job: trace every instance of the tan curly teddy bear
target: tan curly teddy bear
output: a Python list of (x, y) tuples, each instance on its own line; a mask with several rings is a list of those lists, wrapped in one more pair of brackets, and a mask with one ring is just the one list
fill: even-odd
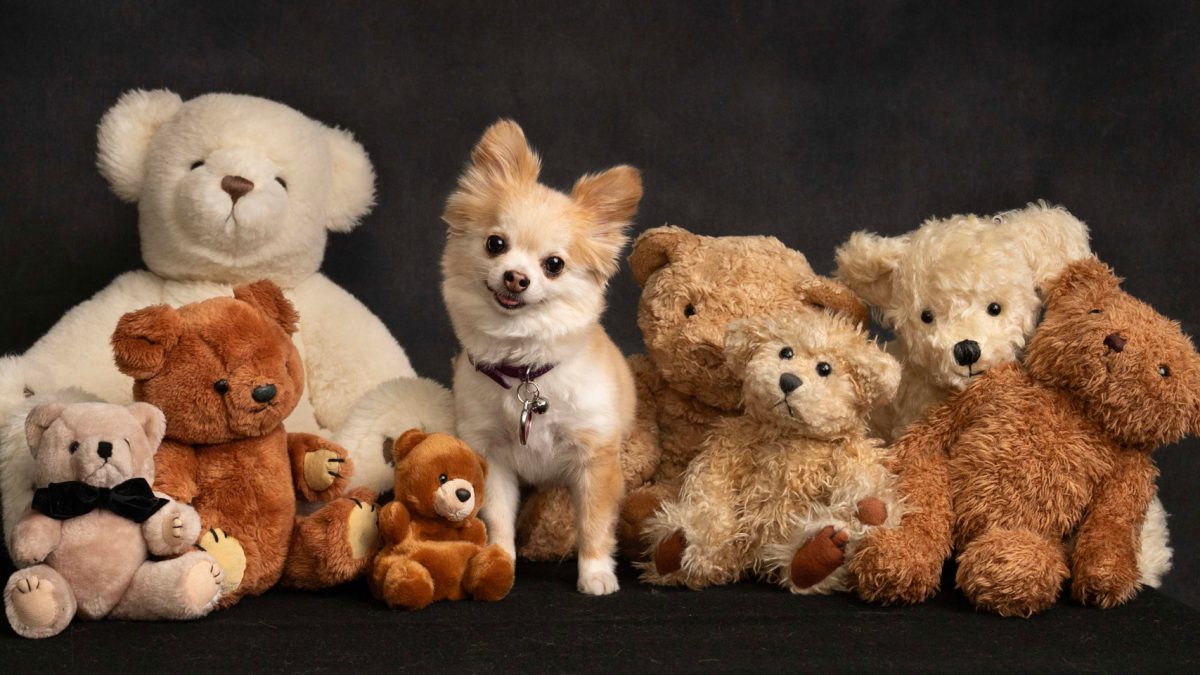
[(680, 584), (695, 588), (732, 582), (747, 575), (772, 580), (797, 593), (827, 593), (852, 587), (844, 562), (845, 553), (873, 526), (900, 520), (882, 443), (867, 436), (867, 416), (872, 407), (895, 395), (901, 371), (897, 362), (869, 340), (861, 327), (829, 312), (806, 311), (734, 323), (725, 337), (727, 365), (742, 382), (741, 394), (745, 414), (719, 420), (684, 474), (678, 501), (665, 501), (647, 525), (652, 563), (640, 563), (645, 581), (658, 584)]

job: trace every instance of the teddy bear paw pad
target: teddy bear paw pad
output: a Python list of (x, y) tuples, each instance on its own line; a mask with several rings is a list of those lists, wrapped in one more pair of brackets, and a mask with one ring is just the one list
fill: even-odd
[(47, 626), (53, 623), (58, 611), (58, 606), (54, 596), (54, 586), (49, 580), (41, 578), (35, 575), (31, 575), (19, 580), (16, 584), (12, 596), (13, 609), (15, 609), (16, 619), (29, 628), (39, 628)]
[(347, 534), (353, 558), (360, 559), (374, 552), (379, 537), (378, 522), (378, 507), (372, 503), (355, 500), (355, 506), (351, 511), (349, 516)]
[(823, 530), (806, 543), (794, 554), (790, 569), (792, 583), (799, 588), (807, 588), (820, 582), (834, 572), (844, 561), (844, 548), (848, 538), (848, 533), (834, 530), (833, 526), (826, 526)]
[(220, 566), (224, 576), (222, 587), (223, 593), (229, 593), (235, 590), (241, 583), (246, 567), (246, 560), (245, 551), (238, 540), (228, 535), (219, 528), (210, 528), (203, 535), (198, 543), (199, 547), (215, 559)]
[(208, 561), (199, 561), (185, 575), (183, 585), (183, 594), (185, 601), (189, 608), (197, 612), (201, 612), (215, 603), (220, 597), (224, 576), (221, 566)]
[(340, 475), (344, 460), (335, 452), (325, 449), (319, 449), (308, 453), (304, 458), (304, 479), (309, 488), (316, 492), (320, 492), (329, 488)]

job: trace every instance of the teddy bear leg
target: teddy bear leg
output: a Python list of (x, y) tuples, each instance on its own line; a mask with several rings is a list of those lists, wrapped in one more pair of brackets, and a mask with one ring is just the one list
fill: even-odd
[(421, 609), (431, 604), (434, 598), (435, 585), (429, 570), (413, 559), (402, 555), (390, 555), (383, 559), (376, 566), (372, 576), (372, 587), (375, 595), (386, 602), (392, 609), (405, 609), (414, 610)]
[(617, 529), (617, 533), (621, 556), (630, 561), (641, 561), (646, 559), (646, 539), (648, 522), (663, 502), (677, 498), (678, 490), (672, 485), (658, 483), (644, 486), (631, 491), (622, 504)]
[(924, 536), (922, 528), (912, 527), (902, 522), (900, 527), (875, 529), (866, 535), (850, 558), (849, 569), (859, 595), (865, 600), (886, 604), (909, 604), (923, 602), (936, 594), (940, 586), (941, 576), (946, 554), (940, 543)]
[(58, 572), (45, 565), (38, 565), (17, 571), (9, 579), (4, 590), (4, 601), (7, 618), (16, 633), (27, 638), (44, 638), (56, 635), (66, 628), (76, 614), (76, 601), (68, 583)]
[(282, 582), (289, 587), (312, 589), (325, 588), (350, 581), (365, 572), (379, 546), (378, 523), (378, 506), (374, 504), (374, 493), (367, 488), (359, 488), (347, 496), (333, 500), (313, 514), (297, 518), (285, 567)]
[(222, 571), (221, 591), (223, 596), (220, 601), (221, 607), (229, 607), (244, 595), (254, 582), (253, 574), (249, 584), (244, 585), (248, 563), (247, 552), (238, 539), (229, 535), (222, 528), (210, 527), (203, 531), (197, 543), (198, 547), (214, 559)]
[(1028, 617), (1053, 605), (1069, 572), (1063, 542), (1026, 530), (995, 528), (985, 532), (966, 544), (958, 555), (957, 585), (975, 606), (1005, 616)]
[(524, 559), (542, 561), (557, 561), (574, 557), (577, 544), (574, 508), (568, 491), (562, 486), (538, 490), (526, 500), (519, 514), (517, 524), (518, 554)]
[(497, 601), (505, 597), (513, 586), (515, 574), (514, 561), (498, 546), (490, 545), (477, 552), (468, 562), (462, 584), (465, 591), (475, 600), (488, 601)]
[(844, 530), (838, 530), (832, 525), (827, 525), (798, 548), (791, 559), (788, 571), (791, 586), (798, 590), (808, 589), (817, 585), (836, 572), (844, 563), (846, 545), (849, 539), (849, 533)]
[(188, 620), (202, 617), (215, 608), (221, 597), (223, 571), (214, 558), (200, 551), (192, 551), (174, 559), (159, 561), (146, 561), (139, 567), (123, 597), (110, 614), (111, 618), (133, 620)]

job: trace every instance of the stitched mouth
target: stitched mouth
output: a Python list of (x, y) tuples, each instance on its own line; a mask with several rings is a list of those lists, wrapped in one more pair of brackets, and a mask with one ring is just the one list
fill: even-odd
[(485, 281), (485, 286), (491, 291), (498, 305), (507, 310), (515, 310), (525, 306), (527, 304), (519, 296), (502, 290), (500, 291), (493, 290)]
[(775, 407), (782, 405), (786, 407), (789, 417), (795, 418), (795, 415), (786, 396), (778, 402)]
[(956, 372), (956, 374), (960, 376), (969, 380), (980, 376), (986, 373), (986, 369), (984, 370), (975, 371), (969, 367), (968, 368), (966, 373), (960, 373)]

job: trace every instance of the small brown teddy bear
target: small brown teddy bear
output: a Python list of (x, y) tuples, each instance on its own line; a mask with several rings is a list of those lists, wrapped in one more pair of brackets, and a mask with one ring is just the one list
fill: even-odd
[(647, 524), (653, 563), (642, 563), (643, 579), (652, 583), (686, 585), (693, 588), (736, 581), (746, 574), (772, 580), (797, 593), (823, 593), (846, 590), (851, 586), (842, 558), (872, 526), (899, 521), (891, 474), (884, 465), (885, 453), (879, 440), (866, 437), (869, 411), (895, 394), (900, 378), (900, 365), (844, 316), (810, 310), (732, 323), (724, 341), (729, 371), (741, 380), (745, 414), (720, 419), (685, 472), (678, 500), (665, 502)]
[[(1120, 280), (1100, 261), (1090, 258), (1072, 263), (1047, 287), (1045, 316), (1028, 347), (1024, 364), (995, 367), (973, 384), (918, 420), (895, 445), (901, 486), (911, 509), (898, 528), (877, 530), (866, 538), (851, 563), (862, 597), (887, 603), (921, 601), (936, 591), (944, 558), (957, 549), (957, 584), (975, 606), (1007, 616), (1029, 616), (1054, 604), (1064, 581), (1070, 576), (1072, 597), (1081, 602), (1108, 608), (1131, 600), (1140, 586), (1137, 559), (1142, 522), (1155, 491), (1157, 471), (1150, 454), (1160, 444), (1175, 442), (1200, 427), (1200, 356), (1178, 325), (1119, 289)], [(1063, 542), (1073, 539), (1073, 551)]]
[[(629, 260), (635, 281), (643, 288), (637, 317), (648, 353), (628, 359), (637, 383), (637, 416), (634, 429), (622, 450), (622, 465), (627, 495), (617, 530), (622, 552), (629, 559), (639, 559), (643, 553), (642, 526), (664, 497), (673, 498), (683, 471), (698, 452), (703, 438), (720, 418), (739, 413), (740, 385), (724, 363), (723, 340), (728, 323), (749, 317), (809, 308), (828, 308), (865, 323), (868, 311), (860, 299), (844, 286), (815, 274), (804, 255), (787, 247), (775, 237), (757, 236), (714, 237), (697, 235), (675, 225), (648, 229), (635, 240)], [(575, 544), (573, 509), (564, 489), (542, 490), (526, 501), (519, 524), (520, 556), (532, 559), (558, 559), (572, 555)]]
[[(305, 379), (304, 365), (291, 338), (300, 317), (275, 283), (263, 280), (234, 288), (234, 297), (214, 298), (175, 309), (162, 304), (123, 315), (111, 340), (118, 369), (134, 379), (134, 398), (161, 407), (167, 418), (167, 435), (159, 452), (156, 488), (197, 509), (205, 527), (199, 545), (217, 559), (225, 573), (223, 608), (248, 595), (258, 595), (280, 581), (292, 587), (321, 588), (348, 581), (365, 571), (376, 548), (376, 515), (369, 489), (339, 498), (352, 469), (343, 448), (312, 434), (286, 432), (282, 423), (302, 398)], [(296, 498), (309, 502), (329, 502), (311, 515), (297, 517)]]
[[(155, 476), (155, 457), (166, 426), (162, 412), (148, 404), (77, 403), (67, 406), (54, 401), (34, 408), (26, 419), (26, 438), (35, 460), (36, 489), (31, 510), (14, 527), (13, 560), (21, 568), (11, 576), (4, 590), (5, 611), (15, 632), (27, 638), (55, 636), (65, 628), (76, 614), (87, 619), (184, 620), (202, 617), (215, 607), (221, 595), (222, 570), (211, 556), (192, 549), (200, 530), (200, 519), (192, 508), (161, 497), (150, 490)], [(164, 561), (147, 560), (148, 556), (178, 556)]]
[(506, 596), (514, 582), (514, 561), (497, 545), (487, 545), (486, 527), (477, 514), (483, 502), (488, 463), (456, 437), (413, 429), (404, 433), (394, 444), (395, 500), (385, 505), (380, 515), (380, 527), (385, 547), (376, 557), (369, 579), (373, 594), (393, 608), (420, 609), (435, 601), (465, 599), (496, 601)]

